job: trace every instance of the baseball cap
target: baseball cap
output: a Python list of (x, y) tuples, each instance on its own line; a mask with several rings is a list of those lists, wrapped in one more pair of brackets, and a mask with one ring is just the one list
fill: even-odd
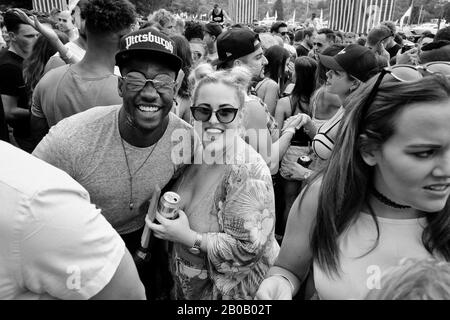
[(178, 72), (182, 65), (182, 60), (177, 56), (174, 42), (168, 37), (152, 27), (148, 27), (140, 30), (134, 31), (122, 37), (120, 41), (119, 52), (115, 55), (116, 63), (119, 67), (127, 60), (131, 58), (136, 54), (140, 54), (145, 53), (146, 57), (151, 58), (160, 59), (167, 62), (168, 66), (176, 72)]
[(217, 38), (222, 32), (222, 28), (219, 24), (214, 22), (210, 22), (210, 23), (205, 24), (204, 29), (204, 31), (216, 37)]
[(394, 35), (390, 29), (388, 27), (384, 26), (378, 26), (380, 27), (376, 27), (369, 31), (367, 38), (367, 42), (371, 45), (375, 45), (379, 43), (380, 41), (384, 40), (389, 37)]
[[(216, 64), (220, 64), (242, 57), (251, 53), (255, 51), (260, 47), (259, 38), (258, 34), (246, 28), (232, 28), (222, 33), (218, 36), (217, 41), (218, 60), (213, 63)], [(258, 43), (254, 44), (256, 40)]]
[(369, 48), (356, 44), (350, 44), (334, 56), (328, 56), (320, 54), (318, 55), (321, 62), (326, 68), (339, 71), (344, 71), (361, 81), (364, 82), (371, 78), (374, 74), (379, 72), (379, 66), (375, 54)]

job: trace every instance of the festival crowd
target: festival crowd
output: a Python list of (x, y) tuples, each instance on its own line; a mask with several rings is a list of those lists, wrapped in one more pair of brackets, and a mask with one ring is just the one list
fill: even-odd
[[(366, 35), (320, 28), (315, 17), (295, 28), (280, 20), (270, 26), (234, 24), (226, 12), (215, 4), (209, 15), (210, 22), (187, 21), (162, 8), (143, 19), (138, 17), (134, 5), (127, 0), (78, 0), (67, 11), (54, 10), (47, 14), (12, 7), (1, 14), (0, 66), (0, 299), (290, 300), (295, 299), (450, 299), (450, 27), (414, 36), (402, 34), (391, 21), (383, 21)], [(164, 214), (161, 203), (168, 191), (179, 196), (174, 218)]]

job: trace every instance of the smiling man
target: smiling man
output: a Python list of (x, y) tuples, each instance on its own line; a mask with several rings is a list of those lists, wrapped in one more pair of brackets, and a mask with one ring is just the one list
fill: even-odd
[[(34, 155), (65, 171), (87, 189), (91, 197), (92, 202), (102, 209), (102, 213), (123, 238), (130, 252), (135, 252), (140, 243), (149, 200), (158, 185), (162, 189), (171, 179), (179, 174), (185, 164), (174, 163), (171, 152), (181, 140), (171, 139), (174, 131), (184, 130), (186, 136), (182, 139), (194, 139), (195, 134), (191, 126), (170, 112), (175, 94), (175, 80), (182, 63), (181, 59), (175, 55), (174, 44), (169, 38), (153, 28), (146, 28), (130, 33), (121, 39), (120, 50), (114, 57), (123, 77), (119, 78), (118, 91), (123, 100), (121, 105), (93, 108), (63, 120), (53, 127), (48, 134), (35, 149)], [(148, 279), (144, 273), (142, 281), (148, 290)], [(147, 272), (152, 272), (152, 268), (146, 268)], [(147, 290), (147, 298), (151, 298)]]

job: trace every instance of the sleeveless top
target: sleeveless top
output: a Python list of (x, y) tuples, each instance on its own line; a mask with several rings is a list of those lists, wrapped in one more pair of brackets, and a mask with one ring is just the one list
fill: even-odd
[(380, 280), (382, 276), (389, 268), (397, 266), (402, 259), (409, 258), (425, 259), (433, 257), (424, 247), (421, 240), (423, 231), (427, 224), (425, 217), (413, 219), (394, 219), (377, 217), (379, 228), (379, 241), (376, 247), (371, 251), (376, 242), (377, 234), (374, 220), (369, 214), (361, 213), (355, 222), (339, 237), (338, 244), (340, 251), (339, 258), (340, 274), (330, 277), (314, 262), (313, 270), (315, 286), (320, 299), (363, 299), (370, 290), (380, 290)]
[(217, 15), (213, 9), (212, 14), (212, 20), (215, 22), (222, 23), (224, 20), (224, 15), (222, 9), (220, 9), (220, 11)]
[(329, 159), (334, 146), (337, 135), (340, 125), (341, 120), (344, 114), (345, 109), (341, 106), (333, 117), (320, 126), (317, 133), (312, 142), (312, 147), (314, 152), (320, 159), (325, 160)]
[[(291, 140), (291, 146), (300, 146), (309, 147), (311, 143), (311, 139), (307, 133), (305, 131), (303, 127), (301, 128), (296, 130), (294, 135)], [(300, 99), (295, 105), (293, 105), (292, 96), (290, 96), (289, 101), (290, 101), (291, 109), (292, 110), (291, 115), (294, 115), (295, 111), (300, 103)], [(299, 109), (302, 113), (303, 111), (302, 109), (299, 105)]]

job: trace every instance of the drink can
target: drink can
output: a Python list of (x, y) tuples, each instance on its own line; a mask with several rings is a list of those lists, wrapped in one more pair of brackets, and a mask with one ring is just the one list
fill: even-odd
[(297, 163), (298, 163), (304, 167), (306, 168), (311, 164), (312, 160), (309, 156), (305, 155), (304, 156), (300, 156), (297, 161)]
[(178, 214), (177, 210), (179, 209), (180, 196), (177, 193), (169, 191), (170, 192), (165, 192), (161, 198), (160, 199), (157, 210), (159, 214), (168, 219), (174, 219), (178, 218)]

